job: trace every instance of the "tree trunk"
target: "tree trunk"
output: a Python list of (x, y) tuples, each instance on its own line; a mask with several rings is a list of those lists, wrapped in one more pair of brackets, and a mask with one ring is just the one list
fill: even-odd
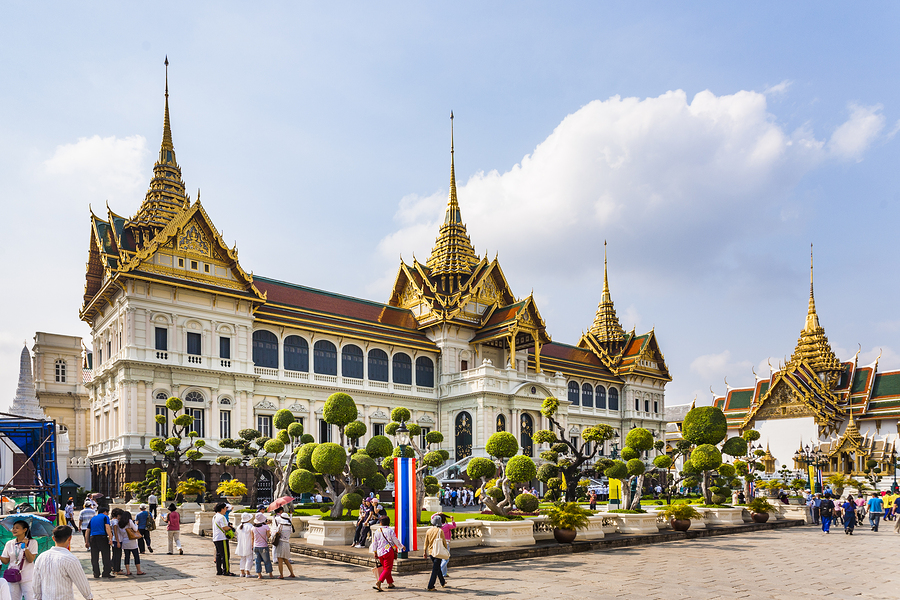
[(701, 483), (702, 493), (706, 504), (712, 504), (711, 497), (710, 487), (709, 482), (710, 476), (708, 471), (704, 471), (702, 474)]
[[(640, 503), (645, 475), (641, 474), (642, 475), (637, 476), (635, 488), (635, 492), (632, 497), (630, 506), (627, 507), (632, 510), (638, 510), (640, 507)], [(630, 489), (630, 482), (629, 480), (629, 491)]]

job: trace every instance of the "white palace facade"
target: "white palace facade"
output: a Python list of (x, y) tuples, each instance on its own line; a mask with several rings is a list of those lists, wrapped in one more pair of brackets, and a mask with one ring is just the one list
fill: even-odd
[(529, 435), (546, 424), (538, 409), (547, 395), (561, 399), (561, 418), (573, 438), (584, 427), (603, 422), (622, 432), (640, 425), (665, 438), (664, 389), (670, 378), (654, 333), (625, 332), (616, 317), (607, 282), (593, 323), (575, 346), (552, 341), (532, 295), (522, 299), (514, 296), (497, 261), (476, 255), (459, 212), (451, 143), (450, 190), (446, 216), (427, 262), (401, 263), (387, 303), (372, 302), (248, 273), (239, 263), (237, 248), (228, 248), (201, 202), (188, 197), (172, 141), (166, 88), (163, 139), (146, 198), (132, 217), (91, 214), (89, 252), (81, 318), (91, 326), (92, 364), (87, 386), (90, 442), (87, 448), (95, 490), (116, 496), (126, 482), (139, 480), (156, 460), (148, 443), (167, 429), (154, 421), (169, 396), (180, 396), (195, 419), (195, 429), (205, 442), (204, 459), (192, 465), (192, 474), (215, 485), (222, 476), (248, 477), (244, 469), (216, 464), (216, 457), (237, 455), (218, 444), (247, 427), (270, 433), (274, 411), (289, 408), (319, 443), (338, 436), (320, 417), (327, 396), (340, 390), (354, 397), (369, 437), (383, 432), (393, 406), (406, 406), (423, 431), (442, 430), (452, 462), (463, 466), (467, 457), (483, 455), (486, 439), (498, 429), (515, 433), (526, 453), (537, 456)]

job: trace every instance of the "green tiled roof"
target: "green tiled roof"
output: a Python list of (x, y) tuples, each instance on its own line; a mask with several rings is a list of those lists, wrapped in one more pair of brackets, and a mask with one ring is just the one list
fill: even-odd
[(883, 374), (876, 377), (873, 387), (872, 397), (875, 398), (889, 396), (900, 396), (900, 373), (891, 373), (889, 374)]
[(745, 391), (736, 391), (731, 393), (728, 405), (728, 409), (746, 409), (750, 407), (753, 396), (753, 390), (747, 390)]
[(851, 390), (851, 393), (856, 393), (864, 391), (866, 388), (866, 383), (868, 378), (869, 372), (868, 370), (860, 370), (855, 373)]

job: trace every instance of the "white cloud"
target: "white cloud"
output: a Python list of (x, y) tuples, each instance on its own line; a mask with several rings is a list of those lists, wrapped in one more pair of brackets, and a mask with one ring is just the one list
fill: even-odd
[(867, 107), (851, 104), (850, 108), (851, 112), (850, 119), (838, 127), (833, 134), (828, 144), (829, 150), (836, 156), (843, 159), (862, 161), (862, 155), (868, 148), (884, 127), (885, 123), (885, 117), (880, 112), (883, 106), (879, 105)]
[(138, 135), (120, 138), (114, 136), (103, 138), (96, 135), (88, 138), (79, 138), (77, 142), (58, 146), (52, 156), (44, 162), (45, 173), (65, 182), (66, 188), (82, 193), (98, 202), (118, 199), (132, 203), (146, 187), (149, 179), (146, 162), (147, 150), (145, 137)]
[[(724, 388), (726, 376), (739, 376), (745, 373), (752, 375), (751, 370), (753, 364), (749, 361), (732, 361), (730, 349), (719, 353), (702, 355), (697, 357), (691, 362), (690, 369), (702, 378), (711, 382), (722, 382), (718, 387)], [(728, 383), (732, 387), (742, 387), (738, 382), (733, 381)], [(716, 388), (715, 383), (713, 389), (720, 393)]]
[(766, 87), (763, 93), (769, 96), (777, 96), (785, 94), (789, 88), (794, 82), (786, 79), (775, 85)]

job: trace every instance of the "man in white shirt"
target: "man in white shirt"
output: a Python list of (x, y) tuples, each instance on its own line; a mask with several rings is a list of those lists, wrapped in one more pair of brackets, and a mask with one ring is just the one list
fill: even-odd
[(148, 497), (147, 502), (149, 506), (149, 511), (155, 520), (157, 516), (158, 499), (155, 494), (151, 493)]
[(213, 518), (212, 529), (212, 538), (215, 548), (215, 559), (217, 571), (217, 575), (231, 576), (235, 575), (230, 570), (229, 541), (226, 532), (230, 532), (232, 529), (225, 515), (228, 505), (223, 502), (219, 502), (214, 508), (215, 514)]
[(35, 568), (33, 582), (34, 599), (39, 600), (74, 600), (73, 585), (77, 587), (82, 596), (87, 600), (93, 599), (89, 583), (80, 562), (68, 549), (73, 529), (66, 525), (60, 525), (53, 530), (53, 538), (56, 545), (49, 550), (39, 555), (34, 562)]

